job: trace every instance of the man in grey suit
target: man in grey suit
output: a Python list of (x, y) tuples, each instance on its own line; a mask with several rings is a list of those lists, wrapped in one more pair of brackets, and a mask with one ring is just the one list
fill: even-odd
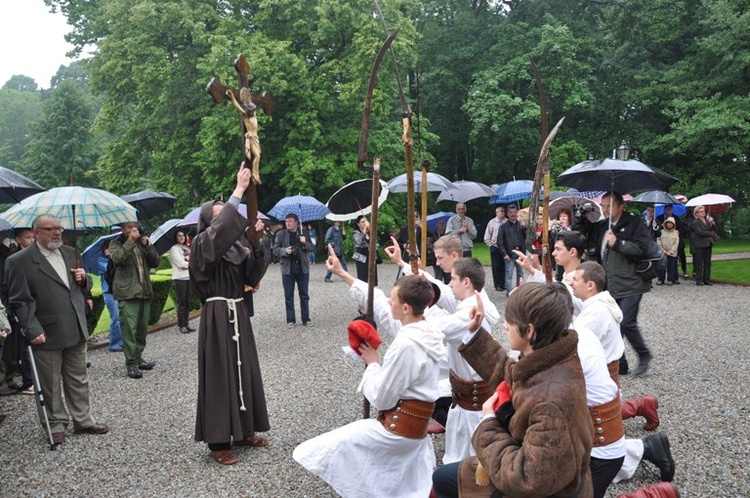
[[(85, 269), (75, 267), (75, 254), (73, 249), (62, 244), (62, 229), (58, 219), (52, 216), (42, 215), (35, 219), (32, 227), (37, 241), (34, 245), (9, 257), (5, 268), (9, 292), (9, 304), (19, 320), (21, 330), (32, 345), (42, 391), (47, 407), (54, 443), (61, 444), (65, 439), (65, 433), (69, 420), (62, 397), (63, 391), (75, 433), (103, 434), (109, 431), (107, 425), (96, 422), (91, 411), (85, 351), (88, 337), (83, 289), (87, 284)], [(37, 403), (40, 420), (44, 420), (41, 406)]]
[(302, 325), (307, 326), (311, 324), (309, 312), (309, 261), (308, 254), (313, 248), (303, 231), (299, 229), (299, 217), (294, 213), (285, 215), (285, 229), (279, 230), (276, 235), (273, 251), (280, 261), (283, 289), (284, 287), (287, 327), (293, 327), (296, 321), (294, 303), (294, 288), (296, 282), (300, 299)]

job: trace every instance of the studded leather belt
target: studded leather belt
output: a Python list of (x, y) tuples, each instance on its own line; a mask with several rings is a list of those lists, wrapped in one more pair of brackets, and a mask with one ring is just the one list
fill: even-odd
[(619, 360), (615, 360), (607, 364), (608, 371), (611, 378), (617, 385), (619, 389)]
[(493, 391), (487, 382), (483, 381), (466, 381), (457, 376), (451, 370), (450, 375), (450, 381), (452, 392), (453, 402), (453, 406), (458, 405), (465, 410), (474, 411), (481, 411), (483, 403), (493, 394)]
[(590, 413), (594, 427), (594, 447), (606, 446), (618, 440), (624, 436), (624, 427), (621, 414), (621, 403), (619, 391), (613, 400), (606, 403), (589, 407)]
[(416, 400), (402, 400), (398, 401), (395, 407), (389, 410), (382, 410), (378, 412), (377, 420), (381, 423), (386, 430), (400, 436), (412, 439), (421, 439), (427, 436), (427, 426), (435, 407), (436, 403)]

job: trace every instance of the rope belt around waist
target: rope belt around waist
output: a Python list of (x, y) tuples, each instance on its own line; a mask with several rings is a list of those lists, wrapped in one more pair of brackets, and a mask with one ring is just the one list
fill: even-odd
[(452, 407), (457, 405), (466, 410), (473, 411), (481, 411), (483, 403), (493, 394), (493, 391), (487, 382), (483, 381), (466, 381), (455, 375), (451, 370), (449, 379), (451, 385), (453, 401)]
[(379, 411), (377, 419), (387, 431), (406, 438), (415, 439), (421, 439), (427, 436), (427, 426), (435, 406), (435, 402), (430, 402), (415, 400), (402, 400), (398, 401), (397, 405), (393, 409)]
[(611, 378), (617, 385), (619, 390), (619, 360), (615, 360), (607, 364), (608, 371)]
[(594, 427), (594, 447), (605, 446), (619, 440), (624, 436), (624, 427), (621, 414), (621, 403), (619, 391), (613, 400), (606, 403), (589, 407), (590, 413)]
[(206, 298), (206, 303), (211, 302), (222, 301), (226, 302), (229, 313), (229, 323), (233, 325), (234, 335), (233, 333), (232, 340), (236, 343), (237, 353), (238, 392), (240, 400), (240, 411), (246, 411), (244, 400), (242, 385), (240, 346), (240, 342), (239, 323), (237, 319), (237, 303), (244, 302), (244, 298), (227, 298), (219, 296)]

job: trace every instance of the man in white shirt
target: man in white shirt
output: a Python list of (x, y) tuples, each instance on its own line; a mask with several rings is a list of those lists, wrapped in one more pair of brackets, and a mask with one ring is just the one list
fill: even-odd
[(484, 235), (484, 242), (490, 250), (492, 273), (494, 287), (495, 291), (501, 291), (505, 290), (505, 269), (503, 256), (497, 244), (497, 237), (500, 226), (506, 221), (504, 206), (498, 206), (495, 210), (496, 216), (488, 222)]
[(466, 216), (466, 205), (459, 202), (456, 206), (456, 214), (449, 219), (446, 228), (446, 234), (455, 235), (460, 237), (463, 251), (462, 257), (472, 257), (473, 240), (477, 237), (477, 230), (473, 220)]

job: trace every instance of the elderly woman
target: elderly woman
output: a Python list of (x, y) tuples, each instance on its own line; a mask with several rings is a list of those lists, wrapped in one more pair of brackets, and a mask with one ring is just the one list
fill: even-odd
[(697, 286), (712, 285), (710, 280), (711, 272), (711, 266), (712, 248), (714, 241), (714, 234), (715, 224), (712, 218), (706, 214), (706, 206), (696, 206), (693, 214), (694, 216), (689, 225), (690, 237), (692, 246), (694, 273)]
[[(201, 206), (197, 234), (192, 244), (189, 265), (192, 287), (203, 305), (198, 337), (198, 393), (195, 440), (207, 442), (213, 458), (219, 464), (230, 465), (238, 462), (231, 446), (267, 446), (267, 440), (255, 434), (270, 429), (256, 345), (250, 320), (243, 299), (245, 284), (256, 288), (268, 267), (262, 244), (255, 245), (244, 236), (247, 222), (237, 211), (242, 196), (250, 181), (251, 171), (243, 163), (237, 175), (236, 188), (226, 205), (219, 201), (208, 201)], [(255, 230), (263, 231), (262, 221), (256, 220)]]
[(168, 253), (172, 269), (172, 280), (175, 290), (177, 298), (177, 316), (178, 326), (181, 333), (187, 333), (197, 330), (190, 326), (188, 318), (190, 307), (191, 296), (189, 270), (189, 259), (190, 249), (187, 244), (187, 238), (186, 233), (182, 230), (178, 230), (174, 236), (174, 244), (170, 249)]
[(483, 405), (484, 418), (471, 439), (477, 456), (438, 468), (433, 475), (434, 492), (438, 498), (464, 496), (476, 498), (510, 496), (576, 496), (580, 498), (590, 498), (593, 494), (589, 464), (594, 431), (586, 400), (586, 387), (577, 351), (578, 335), (568, 327), (572, 319), (568, 290), (560, 284), (526, 283), (509, 295), (506, 305), (504, 326), (510, 347), (521, 353), (518, 361), (513, 361), (502, 346), (480, 327), (483, 311), (479, 300), (463, 346), (458, 349), (472, 367), (497, 390)]

